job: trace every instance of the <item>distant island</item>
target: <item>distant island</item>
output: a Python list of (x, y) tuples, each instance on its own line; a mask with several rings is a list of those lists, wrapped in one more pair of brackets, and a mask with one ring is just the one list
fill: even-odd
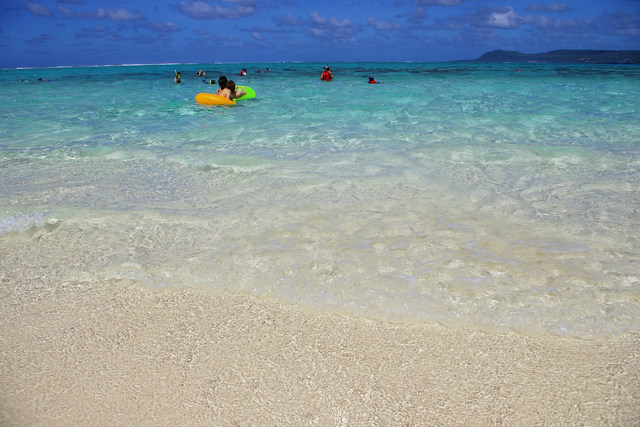
[(533, 62), (540, 63), (605, 64), (640, 64), (640, 50), (555, 50), (544, 53), (526, 54), (514, 51), (495, 50), (484, 54), (479, 59), (461, 61), (456, 62), (506, 62), (529, 63)]

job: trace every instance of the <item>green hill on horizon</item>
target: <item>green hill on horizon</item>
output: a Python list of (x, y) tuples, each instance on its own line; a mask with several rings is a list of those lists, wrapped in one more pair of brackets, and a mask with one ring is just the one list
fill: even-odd
[(596, 64), (640, 64), (640, 50), (555, 50), (544, 53), (527, 54), (514, 51), (494, 50), (483, 54), (480, 58), (473, 60), (462, 62), (519, 62), (524, 63), (528, 62), (551, 63), (573, 63)]

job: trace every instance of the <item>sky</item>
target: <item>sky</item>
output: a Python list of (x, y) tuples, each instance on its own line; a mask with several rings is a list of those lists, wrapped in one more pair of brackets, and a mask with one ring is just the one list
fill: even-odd
[(559, 2), (540, 0), (185, 0), (36, 0), (30, 1), (0, 0), (0, 68), (131, 64), (306, 61), (313, 62), (362, 61), (442, 61), (474, 59), (486, 52), (497, 49), (536, 53), (559, 49), (606, 49), (617, 50), (640, 49), (640, 0), (570, 0)]

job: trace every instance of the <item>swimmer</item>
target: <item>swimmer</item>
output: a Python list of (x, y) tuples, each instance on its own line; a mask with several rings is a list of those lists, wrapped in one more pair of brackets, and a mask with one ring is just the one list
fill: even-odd
[(181, 73), (176, 71), (174, 71), (175, 73), (174, 81), (176, 84), (180, 84), (181, 82)]
[(325, 66), (320, 78), (321, 80), (326, 81), (330, 81), (333, 79), (333, 75), (328, 65), (326, 66)]
[(230, 100), (241, 97), (247, 93), (241, 90), (236, 90), (235, 82), (233, 80), (229, 80), (225, 89), (220, 90), (217, 94)]
[(212, 84), (212, 85), (216, 84), (216, 81), (212, 79), (208, 81), (206, 80), (202, 80), (203, 83), (208, 84)]
[(247, 74), (247, 70), (244, 68), (243, 68), (240, 73), (240, 76), (246, 76)]
[[(233, 95), (234, 99), (240, 98), (248, 93), (244, 90), (244, 86), (243, 86), (239, 88), (236, 87)], [(233, 83), (232, 80), (231, 83)], [(235, 87), (235, 84), (234, 85)]]
[(221, 92), (226, 89), (228, 81), (226, 76), (222, 75), (220, 77), (219, 75), (218, 83), (220, 88), (217, 92), (217, 93), (215, 94), (220, 95)]
[(205, 72), (201, 69), (200, 69), (197, 74), (198, 77), (202, 77), (205, 76)]
[(376, 82), (373, 76), (370, 76), (368, 82), (370, 84), (378, 84), (377, 80)]

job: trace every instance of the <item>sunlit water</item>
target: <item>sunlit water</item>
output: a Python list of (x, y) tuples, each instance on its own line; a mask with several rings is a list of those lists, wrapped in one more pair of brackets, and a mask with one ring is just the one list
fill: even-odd
[[(578, 66), (531, 64), (331, 63), (336, 79), (329, 83), (318, 80), (323, 63), (252, 64), (247, 77), (238, 77), (241, 64), (220, 64), (0, 70), (0, 241), (7, 253), (30, 253), (24, 242), (38, 250), (39, 240), (29, 236), (44, 232), (58, 250), (47, 253), (46, 268), (63, 283), (128, 280), (155, 287), (243, 290), (312, 309), (396, 321), (431, 322), (489, 330), (588, 337), (640, 329), (640, 68), (631, 66)], [(223, 74), (256, 90), (257, 97), (230, 108), (199, 106), (195, 94), (216, 90), (194, 74), (201, 67), (208, 72), (206, 80)], [(183, 84), (173, 84), (174, 68), (182, 72)], [(370, 74), (383, 84), (367, 85)]]

